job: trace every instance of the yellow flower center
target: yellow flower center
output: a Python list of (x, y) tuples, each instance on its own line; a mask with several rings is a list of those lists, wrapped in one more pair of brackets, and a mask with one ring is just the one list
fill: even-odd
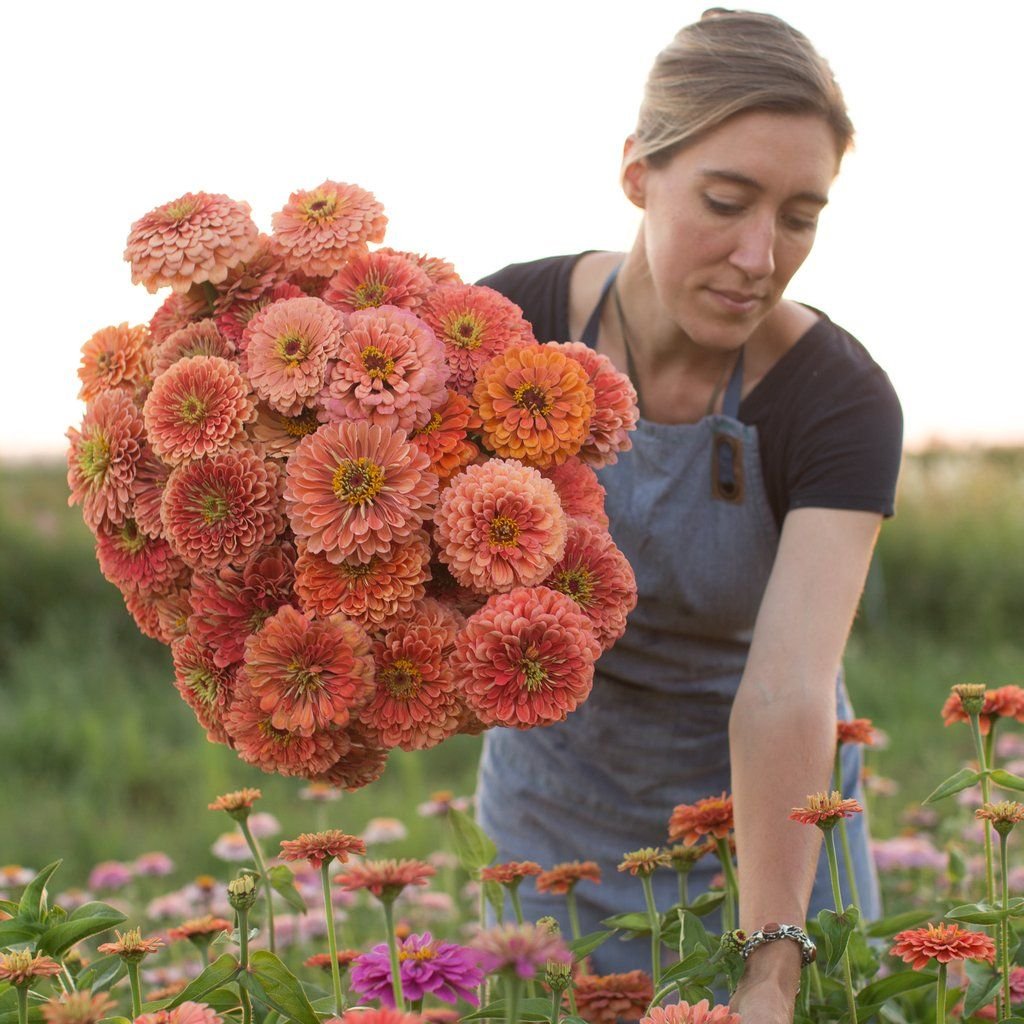
[(301, 210), (307, 221), (319, 222), (330, 219), (335, 213), (338, 203), (338, 197), (333, 194), (327, 194), (317, 191), (306, 197)]
[(190, 425), (195, 425), (203, 421), (206, 415), (207, 408), (205, 403), (202, 399), (195, 395), (189, 395), (182, 402), (179, 409), (180, 418), (186, 423)]
[(29, 950), (16, 950), (7, 954), (5, 958), (7, 969), (14, 973), (20, 973), (29, 970), (32, 965), (33, 955)]
[(335, 496), (351, 505), (364, 505), (372, 501), (383, 489), (385, 478), (383, 469), (365, 456), (355, 459), (345, 460), (338, 465), (333, 476), (332, 485)]
[(122, 550), (131, 555), (137, 554), (146, 546), (147, 538), (138, 530), (137, 525), (134, 520), (128, 519), (120, 532), (119, 539)]
[(219, 689), (217, 678), (209, 671), (201, 667), (196, 667), (189, 672), (186, 677), (187, 686), (200, 702), (207, 705), (212, 705), (217, 697)]
[(92, 483), (99, 482), (110, 466), (110, 451), (107, 439), (102, 434), (98, 434), (82, 442), (78, 457), (78, 465), (83, 476)]
[(383, 671), (379, 677), (381, 682), (392, 696), (399, 699), (408, 699), (414, 696), (419, 688), (423, 677), (413, 662), (407, 659), (396, 659), (391, 666)]
[(367, 280), (359, 284), (354, 290), (352, 297), (353, 305), (358, 309), (378, 307), (384, 303), (387, 296), (387, 287), (383, 282), (375, 280)]
[(591, 603), (595, 587), (595, 581), (593, 575), (584, 568), (580, 567), (575, 569), (566, 569), (559, 572), (554, 575), (549, 585), (554, 589), (570, 597), (580, 605), (586, 608)]
[(173, 222), (178, 223), (188, 218), (195, 211), (197, 203), (195, 199), (182, 199), (175, 203), (169, 204), (165, 207), (165, 215), (167, 219)]
[(414, 950), (400, 949), (398, 956), (401, 963), (408, 960), (421, 961), (434, 960), (438, 954), (435, 946), (433, 944)]
[(351, 580), (362, 580), (370, 576), (375, 571), (378, 561), (378, 556), (373, 556), (370, 562), (358, 564), (341, 563), (338, 568), (345, 577)]
[(488, 533), (490, 542), (493, 546), (508, 548), (516, 545), (519, 534), (519, 528), (517, 523), (509, 517), (500, 515), (491, 520)]
[(429, 434), (438, 429), (441, 425), (442, 421), (442, 415), (438, 412), (434, 412), (427, 424), (413, 432), (412, 437)]
[(282, 417), (282, 425), (285, 432), (288, 436), (301, 438), (313, 433), (319, 428), (319, 423), (315, 409), (308, 409), (293, 417)]
[(527, 656), (520, 663), (519, 668), (523, 675), (524, 684), (528, 692), (535, 692), (541, 688), (547, 680), (547, 674), (542, 664), (537, 658), (535, 649), (531, 647), (527, 652)]
[(200, 509), (201, 516), (207, 526), (223, 521), (230, 515), (230, 505), (224, 498), (218, 495), (212, 494), (203, 497)]
[(305, 359), (309, 352), (310, 346), (308, 339), (295, 331), (288, 331), (276, 339), (276, 350), (280, 358), (286, 363), (289, 368), (295, 368)]
[(533, 414), (546, 415), (551, 411), (552, 404), (546, 392), (535, 383), (524, 383), (516, 389), (513, 396), (517, 405)]
[(386, 379), (394, 371), (395, 363), (394, 359), (378, 348), (371, 345), (361, 350), (361, 358), (364, 369), (370, 378), (380, 380)]
[(308, 667), (297, 661), (292, 661), (287, 667), (286, 671), (297, 690), (304, 692), (322, 689), (323, 681), (319, 672), (314, 669)]
[(287, 748), (291, 743), (294, 735), (285, 730), (279, 730), (272, 725), (269, 719), (259, 722), (258, 729), (261, 736), (265, 741), (274, 743), (279, 748)]
[(471, 311), (459, 314), (454, 314), (449, 317), (443, 333), (456, 347), (467, 350), (475, 350), (482, 344), (484, 331), (486, 323)]

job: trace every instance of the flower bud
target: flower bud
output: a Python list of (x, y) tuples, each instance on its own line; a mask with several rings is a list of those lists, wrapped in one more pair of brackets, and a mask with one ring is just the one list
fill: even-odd
[(557, 993), (564, 991), (570, 985), (572, 974), (572, 964), (550, 960), (546, 963), (544, 980), (551, 990)]
[(550, 934), (561, 934), (561, 929), (559, 923), (556, 918), (549, 916), (545, 916), (538, 919), (536, 923), (538, 928)]
[(253, 906), (256, 901), (258, 884), (256, 878), (251, 874), (244, 874), (228, 883), (228, 902), (235, 911), (247, 910)]
[(957, 684), (952, 687), (952, 692), (959, 697), (964, 711), (969, 715), (975, 716), (980, 714), (984, 708), (985, 698), (985, 684)]

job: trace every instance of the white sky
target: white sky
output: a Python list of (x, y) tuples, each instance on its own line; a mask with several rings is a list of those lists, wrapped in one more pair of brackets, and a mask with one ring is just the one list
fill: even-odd
[[(2, 269), (8, 295), (0, 394), (0, 457), (61, 452), (67, 426), (81, 421), (76, 372), (81, 344), (102, 325), (148, 320), (161, 299), (133, 286), (121, 255), (130, 224), (146, 211), (187, 191), (222, 192), (249, 202), (262, 229), (295, 188), (311, 188), (326, 178), (357, 183), (377, 194), (390, 218), (387, 244), (447, 257), (469, 281), (508, 262), (589, 248), (626, 249), (637, 218), (617, 186), (620, 145), (632, 127), (646, 72), (658, 49), (711, 3), (639, 1), (606, 6), (589, 0), (306, 2), (45, 3), (17, 4), (0, 33), (0, 85), (4, 99)], [(833, 65), (858, 128), (857, 148), (844, 165), (810, 259), (788, 294), (819, 307), (860, 338), (891, 375), (904, 403), (908, 441), (1024, 441), (1021, 285), (1023, 226), (1019, 146), (1024, 3), (996, 0), (984, 5), (927, 0), (780, 0), (747, 5), (783, 16), (807, 34)]]

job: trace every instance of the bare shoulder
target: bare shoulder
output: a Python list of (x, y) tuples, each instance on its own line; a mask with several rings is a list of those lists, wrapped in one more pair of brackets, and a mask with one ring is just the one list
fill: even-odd
[(571, 340), (580, 340), (585, 325), (598, 299), (602, 287), (608, 275), (624, 258), (624, 254), (620, 252), (595, 251), (586, 253), (580, 257), (574, 265), (570, 279), (569, 296), (569, 322)]

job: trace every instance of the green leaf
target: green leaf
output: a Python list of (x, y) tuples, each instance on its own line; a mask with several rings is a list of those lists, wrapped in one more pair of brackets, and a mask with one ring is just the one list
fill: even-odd
[(1003, 1018), (997, 1024), (1024, 1024), (1024, 1018), (1016, 1016), (1011, 1017)]
[(586, 934), (568, 944), (568, 948), (573, 954), (574, 960), (580, 961), (601, 945), (614, 934), (614, 930), (602, 930)]
[[(546, 1021), (550, 1019), (551, 999), (530, 998), (519, 1000), (517, 1019), (521, 1021)], [(460, 1021), (464, 1022), (470, 1020), (504, 1018), (506, 1014), (506, 1002), (503, 998), (490, 1003), (474, 1012), (461, 1017)]]
[(1024, 791), (1024, 779), (1004, 769), (993, 769), (988, 772), (991, 779), (994, 783), (1002, 788), (1018, 791)]
[(930, 804), (975, 785), (981, 779), (981, 773), (967, 768), (962, 768), (939, 785), (922, 803)]
[(0, 921), (0, 947), (7, 947), (26, 942), (34, 942), (45, 930), (45, 925), (37, 921), (26, 921), (15, 917), (10, 920)]
[(76, 987), (81, 990), (89, 990), (95, 993), (107, 990), (123, 978), (127, 973), (126, 965), (117, 954), (109, 954), (91, 962), (76, 979)]
[(25, 921), (39, 921), (43, 919), (46, 906), (46, 885), (50, 878), (61, 865), (62, 860), (57, 860), (44, 867), (26, 887), (20, 899), (17, 917)]
[(468, 873), (475, 875), (481, 868), (490, 864), (497, 855), (497, 847), (483, 829), (468, 815), (454, 808), (450, 808), (447, 817), (452, 826), (455, 850), (462, 866)]
[(977, 1010), (993, 1001), (1000, 984), (1000, 975), (994, 968), (982, 963), (968, 960), (964, 964), (969, 983), (964, 1004), (963, 1019), (969, 1017)]
[(0, 910), (12, 916), (16, 915), (18, 912), (18, 902), (6, 899), (0, 899)]
[(698, 915), (689, 909), (680, 914), (680, 925), (683, 930), (683, 953), (686, 954), (700, 947), (710, 953), (714, 952), (716, 944), (711, 938)]
[(613, 929), (624, 929), (637, 932), (650, 932), (650, 919), (646, 913), (638, 912), (631, 912), (614, 915), (601, 920), (601, 924)]
[(221, 987), (236, 977), (240, 970), (239, 963), (233, 955), (225, 953), (207, 967), (167, 1004), (167, 1009), (173, 1009), (185, 1001), (199, 1001), (210, 992)]
[(38, 949), (52, 957), (60, 957), (78, 942), (112, 928), (126, 920), (126, 915), (112, 907), (100, 902), (89, 902), (75, 909), (64, 922), (48, 928), (39, 940)]
[(833, 971), (841, 961), (851, 934), (859, 918), (859, 913), (856, 907), (851, 905), (840, 915), (828, 910), (822, 910), (817, 916), (817, 921), (822, 931), (825, 949), (824, 970)]
[(284, 1016), (301, 1024), (319, 1024), (319, 1020), (299, 981), (276, 955), (261, 949), (250, 956), (250, 973), (241, 973), (239, 980), (259, 1002)]
[(304, 899), (294, 883), (294, 876), (291, 870), (284, 864), (272, 866), (267, 873), (268, 881), (273, 889), (282, 896), (291, 907), (301, 913), (308, 913), (308, 907)]
[(855, 979), (870, 979), (876, 975), (880, 964), (880, 954), (859, 930), (854, 929), (850, 936), (847, 952), (852, 974)]
[(702, 894), (691, 904), (686, 907), (688, 911), (700, 917), (705, 916), (722, 904), (726, 897), (725, 891), (709, 891)]
[(505, 903), (505, 893), (504, 889), (500, 883), (493, 881), (484, 881), (483, 886), (484, 894), (487, 901), (494, 910), (497, 919), (503, 919)]
[(687, 979), (689, 975), (708, 960), (710, 955), (704, 948), (698, 948), (663, 972), (660, 979), (663, 986), (676, 981)]
[(999, 908), (985, 902), (981, 901), (977, 903), (960, 905), (946, 912), (945, 917), (954, 921), (977, 924), (991, 924), (999, 922), (1007, 915)]
[(881, 919), (870, 924), (865, 931), (868, 936), (874, 938), (888, 938), (903, 930), (912, 928), (929, 920), (934, 916), (932, 911), (926, 910), (910, 910)]
[[(218, 1014), (222, 1015), (238, 1007), (240, 1000), (239, 993), (233, 988), (217, 988), (210, 992), (205, 993), (201, 1001), (215, 1010)], [(269, 1015), (262, 1024), (268, 1024), (272, 1016), (277, 1020), (277, 1015)], [(333, 1010), (330, 1015), (333, 1015)]]
[[(856, 1001), (859, 1009), (871, 1009), (872, 1012), (884, 1002), (900, 994), (929, 985), (935, 985), (936, 975), (931, 973), (911, 971), (899, 971), (866, 986), (857, 994)], [(858, 1020), (862, 1016), (858, 1011)]]

